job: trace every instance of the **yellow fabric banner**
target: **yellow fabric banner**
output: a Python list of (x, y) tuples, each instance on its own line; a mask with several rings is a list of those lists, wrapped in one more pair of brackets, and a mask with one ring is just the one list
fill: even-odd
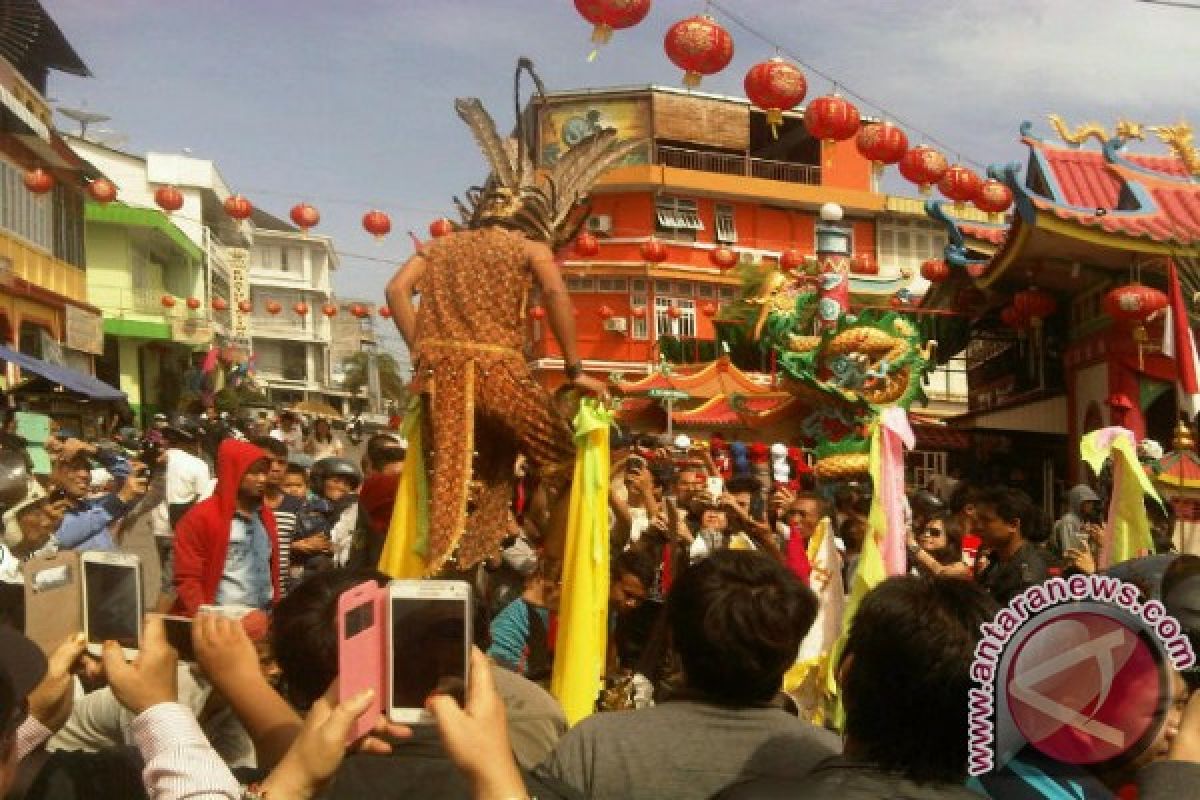
[(1161, 505), (1162, 501), (1136, 455), (1134, 434), (1128, 428), (1110, 427), (1097, 430), (1083, 436), (1080, 441), (1081, 458), (1099, 475), (1106, 461), (1112, 458), (1112, 493), (1105, 535), (1105, 544), (1097, 566), (1102, 569), (1155, 551), (1143, 497), (1149, 496)]
[(428, 506), (427, 477), (424, 457), (421, 398), (415, 397), (410, 400), (402, 428), (402, 435), (408, 442), (405, 464), (399, 483), (391, 522), (378, 566), (379, 570), (394, 579), (419, 579), (424, 577), (428, 565), (425, 559), (428, 549)]
[(593, 712), (602, 683), (607, 651), (609, 583), (609, 430), (614, 414), (591, 399), (584, 399), (574, 421), (575, 439), (577, 450), (571, 493), (562, 578), (563, 583), (551, 686), (551, 691), (563, 708), (568, 724), (573, 725)]

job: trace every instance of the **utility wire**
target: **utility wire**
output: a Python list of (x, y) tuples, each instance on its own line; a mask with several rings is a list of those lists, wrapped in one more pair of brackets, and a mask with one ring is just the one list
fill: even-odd
[[(960, 161), (964, 161), (977, 167), (982, 171), (987, 168), (984, 163), (969, 157), (963, 159), (961, 149), (952, 147), (931, 134), (885, 108), (883, 105), (850, 88), (844, 83), (826, 72), (808, 63), (791, 50), (761, 31), (743, 18), (729, 10), (723, 3), (716, 0), (707, 0), (707, 5), (718, 12), (736, 26), (802, 66), (810, 72), (830, 82), (836, 91), (840, 89), (846, 94), (860, 101), (864, 105), (877, 110), (887, 119), (894, 121), (918, 134), (925, 140), (942, 148), (948, 155), (952, 153), (957, 155)], [(1158, 0), (1163, 3), (1170, 0)]]

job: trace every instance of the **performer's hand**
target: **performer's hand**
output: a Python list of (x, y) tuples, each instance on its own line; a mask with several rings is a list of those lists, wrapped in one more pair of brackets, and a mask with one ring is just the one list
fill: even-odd
[(572, 381), (572, 385), (584, 392), (594, 396), (603, 404), (607, 404), (609, 397), (609, 393), (607, 384), (595, 378), (585, 374), (581, 374)]

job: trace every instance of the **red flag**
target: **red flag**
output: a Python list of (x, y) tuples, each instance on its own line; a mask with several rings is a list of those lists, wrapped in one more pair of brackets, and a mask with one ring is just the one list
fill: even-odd
[(1168, 294), (1169, 300), (1167, 324), (1164, 333), (1163, 353), (1174, 358), (1176, 365), (1177, 385), (1182, 395), (1180, 407), (1195, 415), (1199, 405), (1200, 383), (1197, 378), (1198, 372), (1196, 346), (1174, 260), (1168, 258)]

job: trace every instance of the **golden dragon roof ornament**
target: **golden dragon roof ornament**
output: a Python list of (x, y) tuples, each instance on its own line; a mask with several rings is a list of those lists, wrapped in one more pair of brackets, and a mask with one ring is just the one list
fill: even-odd
[(1124, 119), (1117, 119), (1113, 136), (1109, 135), (1106, 128), (1098, 122), (1090, 122), (1079, 125), (1072, 131), (1066, 122), (1061, 116), (1054, 114), (1049, 114), (1048, 119), (1061, 139), (1066, 143), (1074, 147), (1079, 147), (1087, 138), (1095, 138), (1102, 146), (1115, 138), (1123, 143), (1133, 139), (1144, 140), (1144, 126), (1140, 123)]
[(1154, 132), (1159, 139), (1168, 146), (1183, 163), (1192, 176), (1200, 176), (1200, 151), (1194, 146), (1194, 132), (1191, 124), (1183, 119), (1174, 125), (1158, 126), (1152, 126), (1147, 129)]

